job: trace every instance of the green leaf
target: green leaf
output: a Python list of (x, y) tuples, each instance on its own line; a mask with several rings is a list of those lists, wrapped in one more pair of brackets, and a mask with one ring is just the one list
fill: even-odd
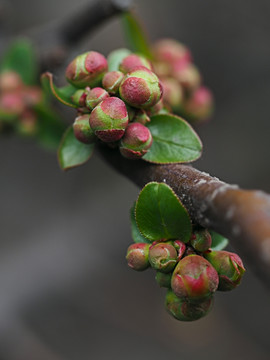
[(229, 242), (228, 239), (217, 233), (213, 231), (210, 231), (211, 236), (212, 238), (212, 242), (211, 249), (214, 250), (222, 250), (227, 246)]
[(152, 241), (163, 239), (179, 239), (184, 242), (188, 242), (190, 238), (192, 229), (191, 222), (187, 211), (171, 188), (167, 185), (163, 183), (151, 182), (144, 187), (140, 193), (138, 198), (135, 211), (137, 224), (140, 231), (146, 238)]
[(159, 114), (152, 117), (150, 122), (146, 125), (149, 129), (153, 137), (153, 144), (149, 150), (143, 158), (145, 160), (152, 163), (166, 164), (167, 163), (182, 163), (194, 161), (201, 156), (202, 144), (197, 134), (187, 122), (180, 117), (170, 114)]
[(131, 54), (131, 51), (127, 49), (123, 48), (122, 48), (111, 52), (108, 56), (108, 71), (117, 71), (119, 70), (119, 66), (123, 59), (130, 54)]
[(136, 201), (130, 210), (131, 229), (132, 239), (133, 239), (135, 243), (150, 243), (150, 241), (143, 236), (140, 232), (138, 226), (136, 222), (135, 215), (135, 211)]
[(58, 146), (66, 127), (57, 113), (50, 109), (46, 103), (42, 103), (35, 107), (35, 111), (38, 117), (38, 129), (36, 137), (39, 143), (46, 148), (56, 150)]
[(138, 52), (142, 54), (148, 58), (151, 59), (153, 58), (148, 41), (142, 27), (134, 15), (130, 13), (127, 13), (122, 16), (122, 22), (128, 45), (131, 49), (134, 52)]
[(83, 164), (90, 159), (94, 149), (94, 144), (85, 144), (79, 141), (75, 138), (72, 126), (70, 126), (64, 134), (58, 150), (58, 159), (60, 166), (63, 170), (67, 170), (78, 166)]
[(55, 85), (53, 81), (53, 76), (54, 75), (49, 72), (45, 72), (41, 77), (41, 81), (43, 88), (46, 93), (50, 93), (52, 95), (58, 100), (64, 104), (71, 107), (76, 108), (77, 106), (71, 102), (71, 97), (78, 89), (71, 85), (68, 85), (60, 88)]
[(18, 73), (21, 77), (23, 81), (26, 85), (33, 85), (37, 83), (38, 69), (37, 61), (33, 46), (29, 40), (25, 39), (21, 39), (14, 42), (9, 49), (8, 49), (1, 62), (0, 69), (1, 72), (8, 71), (14, 71)]

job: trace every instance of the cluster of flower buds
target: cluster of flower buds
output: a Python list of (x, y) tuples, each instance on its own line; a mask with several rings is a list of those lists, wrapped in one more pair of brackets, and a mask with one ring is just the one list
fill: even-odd
[(26, 86), (19, 75), (13, 71), (7, 71), (0, 74), (0, 124), (3, 127), (13, 127), (20, 133), (24, 135), (34, 135), (37, 129), (37, 117), (33, 108), (42, 100), (42, 93), (40, 88), (35, 86)]
[(245, 270), (242, 262), (239, 256), (233, 253), (226, 251), (217, 251), (211, 250), (212, 241), (210, 233), (205, 229), (194, 230), (189, 242), (185, 243), (180, 240), (160, 241), (151, 244), (147, 243), (135, 243), (129, 246), (126, 257), (129, 266), (134, 270), (141, 271), (151, 267), (156, 271), (156, 280), (159, 285), (168, 289), (166, 297), (165, 306), (168, 312), (175, 318), (182, 321), (191, 321), (199, 319), (206, 315), (211, 310), (213, 303), (213, 296), (216, 290), (226, 291), (231, 290), (239, 285)]
[(164, 104), (169, 107), (175, 112), (185, 117), (189, 120), (196, 122), (202, 122), (209, 118), (213, 110), (213, 97), (211, 92), (209, 89), (202, 85), (202, 77), (199, 70), (192, 61), (192, 56), (190, 50), (184, 45), (172, 39), (162, 39), (155, 43), (153, 47), (153, 51), (155, 59), (154, 66), (154, 70), (161, 80), (164, 88)]
[(117, 71), (108, 71), (108, 61), (101, 53), (90, 51), (76, 57), (68, 66), (66, 70), (66, 80), (79, 89), (71, 96), (71, 100), (78, 110), (78, 115), (73, 125), (75, 137), (83, 143), (92, 143), (97, 138), (110, 146), (118, 146), (122, 155), (130, 159), (138, 159), (145, 155), (152, 145), (152, 136), (150, 130), (144, 125), (151, 120), (149, 116), (159, 113), (163, 108), (162, 98), (163, 90), (160, 80), (153, 71), (152, 64), (143, 55), (131, 54), (123, 58)]

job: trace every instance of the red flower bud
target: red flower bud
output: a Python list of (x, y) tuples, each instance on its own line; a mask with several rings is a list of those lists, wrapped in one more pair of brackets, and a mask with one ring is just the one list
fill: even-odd
[(141, 55), (134, 54), (130, 54), (123, 59), (119, 67), (119, 70), (123, 72), (125, 74), (131, 71), (135, 68), (140, 66), (148, 68), (149, 70), (153, 70), (152, 65), (148, 59)]
[(183, 321), (192, 321), (197, 320), (207, 315), (212, 308), (214, 299), (210, 297), (199, 302), (194, 304), (184, 299), (181, 299), (176, 296), (172, 290), (168, 290), (166, 297), (165, 305), (166, 309), (169, 313), (171, 315), (178, 320)]
[(88, 92), (88, 93), (85, 100), (86, 107), (90, 110), (94, 109), (97, 105), (107, 98), (109, 97), (109, 95), (107, 91), (100, 87), (96, 87), (92, 89)]
[(196, 119), (203, 120), (207, 119), (211, 114), (213, 110), (213, 96), (211, 92), (207, 87), (201, 86), (193, 92), (184, 104), (184, 108), (185, 112), (189, 114), (192, 117)]
[(174, 268), (177, 262), (177, 252), (173, 245), (171, 243), (167, 242), (162, 242), (154, 245), (150, 247), (149, 254), (149, 260), (150, 264), (153, 268), (162, 272), (167, 273), (171, 272)]
[(140, 271), (145, 270), (149, 265), (148, 257), (149, 253), (149, 244), (143, 243), (136, 243), (131, 245), (130, 245), (127, 251), (127, 253), (126, 258), (128, 262), (128, 266), (135, 270)]
[(126, 107), (124, 102), (120, 99), (116, 97), (109, 97), (104, 100), (94, 108), (94, 109), (91, 113), (89, 121), (90, 125), (96, 136), (100, 138), (103, 142), (113, 142), (119, 140), (124, 134), (126, 128), (128, 124), (128, 115)]
[(90, 92), (90, 88), (88, 87), (84, 88), (86, 89), (80, 89), (75, 92), (71, 97), (72, 102), (79, 107), (84, 108), (86, 105), (86, 98), (89, 92)]
[(212, 295), (216, 290), (218, 286), (219, 279), (216, 271), (212, 265), (206, 260), (202, 257), (198, 255), (190, 255), (180, 260), (175, 269), (172, 276), (171, 285), (172, 289), (176, 295), (180, 298), (186, 299), (191, 302), (195, 302), (200, 301)]
[(160, 82), (157, 76), (150, 70), (144, 67), (137, 67), (126, 75), (123, 80), (121, 84), (119, 89), (121, 98), (129, 105), (138, 108), (149, 108), (153, 106), (161, 99), (162, 93), (162, 87)]
[(208, 250), (211, 246), (212, 242), (212, 239), (210, 233), (205, 229), (199, 231), (195, 231), (190, 241), (190, 243), (195, 250), (199, 252), (204, 252)]
[(161, 287), (170, 288), (171, 280), (171, 273), (165, 273), (158, 271), (156, 273), (155, 279), (159, 286)]
[(86, 114), (76, 117), (76, 118), (73, 124), (73, 128), (75, 137), (81, 142), (88, 144), (93, 143), (95, 140), (95, 135), (93, 131), (90, 126), (89, 121), (90, 114)]
[(151, 133), (149, 129), (143, 125), (139, 123), (130, 123), (127, 128), (125, 134), (121, 140), (120, 147), (120, 151), (123, 156), (130, 159), (138, 159), (145, 155), (152, 144), (152, 137)]
[(241, 259), (237, 254), (226, 251), (212, 251), (204, 255), (206, 258), (212, 265), (216, 270), (219, 276), (219, 285), (218, 290), (225, 291), (232, 290), (240, 284), (242, 277), (245, 273), (245, 269), (243, 263)]
[(113, 71), (106, 73), (103, 78), (102, 83), (103, 88), (109, 92), (110, 94), (114, 94), (118, 93), (119, 88), (124, 76), (124, 75), (122, 72), (118, 71)]
[(76, 57), (68, 66), (66, 70), (66, 78), (70, 83), (76, 87), (81, 88), (88, 86), (97, 86), (101, 81), (103, 76), (107, 70), (108, 66), (106, 58), (101, 54), (94, 51), (90, 51)]

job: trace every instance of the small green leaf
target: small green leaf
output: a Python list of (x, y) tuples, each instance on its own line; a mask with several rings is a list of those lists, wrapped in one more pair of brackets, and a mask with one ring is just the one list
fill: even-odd
[(59, 88), (54, 84), (53, 80), (53, 76), (54, 75), (49, 72), (47, 72), (41, 75), (41, 82), (45, 92), (49, 93), (55, 97), (58, 100), (64, 104), (71, 107), (76, 108), (77, 106), (71, 102), (71, 97), (78, 89), (71, 85), (69, 85)]
[(192, 229), (191, 222), (187, 211), (171, 188), (167, 185), (163, 183), (151, 182), (144, 187), (140, 193), (138, 198), (135, 211), (137, 224), (140, 231), (146, 238), (152, 241), (163, 239), (179, 239), (184, 242), (188, 242), (190, 238)]
[(36, 137), (39, 143), (46, 148), (51, 149), (57, 149), (58, 146), (66, 127), (59, 116), (59, 115), (49, 108), (48, 104), (42, 103), (35, 107), (35, 111), (38, 117), (38, 129)]
[(150, 122), (146, 125), (149, 129), (153, 137), (153, 144), (149, 150), (143, 158), (145, 160), (152, 163), (166, 164), (167, 163), (180, 163), (191, 162), (197, 159), (201, 156), (202, 144), (197, 134), (187, 122), (180, 117), (170, 114), (159, 114), (152, 117)]
[(14, 42), (8, 50), (4, 56), (0, 66), (0, 72), (9, 71), (14, 71), (18, 73), (21, 77), (23, 81), (26, 85), (33, 85), (37, 83), (38, 66), (35, 52), (32, 44), (29, 40), (25, 39), (21, 39)]
[(135, 211), (136, 201), (130, 210), (131, 229), (132, 239), (133, 239), (135, 243), (150, 243), (150, 241), (143, 236), (140, 232), (138, 226), (136, 222), (135, 215)]
[(93, 152), (94, 148), (94, 144), (85, 144), (79, 141), (75, 138), (72, 126), (70, 126), (64, 134), (58, 150), (58, 159), (60, 166), (63, 170), (67, 170), (78, 166), (83, 164), (89, 160)]
[(124, 29), (124, 32), (126, 36), (127, 42), (132, 51), (141, 53), (143, 55), (150, 59), (154, 58), (153, 57), (151, 52), (149, 43), (148, 42), (145, 34), (141, 26), (138, 21), (134, 15), (130, 13), (127, 13), (122, 16), (122, 21)]
[(127, 49), (123, 48), (122, 48), (111, 52), (108, 56), (108, 71), (117, 71), (119, 70), (119, 66), (123, 59), (131, 53), (131, 51)]
[(211, 249), (216, 251), (217, 250), (222, 250), (227, 246), (229, 242), (228, 239), (217, 233), (213, 231), (210, 231), (211, 236), (212, 238), (212, 242)]

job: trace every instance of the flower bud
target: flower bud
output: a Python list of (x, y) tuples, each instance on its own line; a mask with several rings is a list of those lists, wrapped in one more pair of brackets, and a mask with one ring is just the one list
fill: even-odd
[(208, 88), (207, 88), (203, 86), (200, 87), (194, 91), (184, 104), (184, 108), (185, 112), (194, 118), (203, 120), (208, 118), (211, 114), (213, 110), (213, 96), (211, 92)]
[(159, 286), (161, 287), (170, 288), (171, 280), (171, 273), (165, 273), (158, 271), (156, 273), (155, 279)]
[(174, 268), (177, 262), (177, 254), (176, 250), (172, 244), (168, 242), (160, 242), (150, 247), (149, 254), (149, 260), (150, 264), (154, 269), (162, 272), (167, 273), (171, 272)]
[(225, 251), (212, 251), (204, 255), (206, 258), (212, 265), (216, 270), (219, 276), (219, 285), (218, 290), (224, 291), (228, 291), (233, 289), (239, 285), (241, 281), (242, 277), (245, 272), (245, 268), (241, 259), (237, 254), (231, 252)]
[(109, 97), (104, 100), (94, 108), (90, 115), (89, 121), (90, 125), (96, 136), (100, 139), (105, 142), (113, 142), (119, 140), (124, 134), (126, 128), (128, 124), (128, 115), (126, 107), (124, 102), (120, 99), (116, 97)]
[(202, 301), (195, 304), (188, 301), (184, 299), (181, 299), (176, 296), (172, 290), (168, 290), (166, 296), (165, 305), (166, 309), (169, 313), (171, 315), (178, 320), (183, 321), (192, 321), (197, 320), (207, 315), (212, 308), (214, 300), (212, 296)]
[(172, 108), (174, 109), (178, 109), (182, 103), (184, 94), (183, 95), (183, 90), (181, 86), (177, 80), (173, 78), (164, 78), (163, 80), (162, 78), (162, 83), (164, 92), (163, 95), (163, 99), (164, 103), (168, 105)]
[(23, 100), (22, 94), (19, 92), (11, 92), (9, 93), (4, 93), (0, 98), (0, 112), (7, 115), (18, 116), (25, 110), (25, 104)]
[(7, 92), (13, 92), (22, 88), (24, 84), (23, 83), (21, 77), (16, 72), (12, 71), (7, 71), (0, 74), (0, 92), (6, 93)]
[(89, 121), (90, 114), (84, 114), (77, 117), (76, 118), (73, 124), (73, 129), (75, 137), (81, 142), (88, 144), (93, 143), (95, 140), (95, 135), (93, 131), (90, 126)]
[(152, 144), (152, 137), (151, 133), (149, 129), (143, 125), (139, 123), (130, 123), (128, 126), (120, 144), (120, 151), (123, 156), (130, 159), (138, 159), (145, 155)]
[(190, 255), (180, 260), (175, 269), (173, 273), (171, 283), (171, 287), (174, 292), (179, 298), (183, 298), (188, 300), (191, 302), (195, 302), (200, 301), (211, 296), (216, 290), (218, 286), (219, 279), (216, 271), (212, 265), (206, 260), (202, 257), (198, 255)]
[(90, 51), (76, 57), (68, 66), (66, 70), (66, 79), (74, 86), (79, 88), (83, 88), (87, 86), (97, 86), (101, 81), (103, 76), (107, 70), (108, 66), (106, 58), (101, 54), (94, 51)]
[(135, 54), (130, 54), (124, 58), (120, 64), (119, 69), (121, 71), (125, 74), (132, 71), (135, 68), (140, 66), (141, 67), (145, 67), (150, 70), (152, 70), (152, 65), (148, 59), (141, 55)]
[(165, 106), (162, 98), (160, 101), (155, 104), (155, 105), (150, 108), (146, 110), (147, 115), (150, 117), (156, 115), (165, 111), (166, 113), (167, 109), (163, 106)]
[(86, 98), (89, 92), (90, 92), (90, 88), (88, 87), (84, 88), (86, 89), (80, 89), (75, 92), (71, 97), (72, 102), (77, 106), (83, 108), (86, 106)]
[(136, 111), (132, 119), (132, 121), (137, 122), (135, 123), (139, 123), (143, 125), (148, 124), (146, 123), (150, 122), (150, 119), (146, 112), (147, 111), (145, 111), (141, 109), (136, 109)]
[(186, 244), (179, 240), (175, 240), (173, 243), (173, 244), (177, 251), (178, 255), (177, 259), (180, 260), (183, 256), (186, 250)]
[(176, 80), (180, 82), (180, 83), (186, 90), (191, 91), (199, 87), (199, 86), (201, 82), (201, 77), (200, 73), (198, 69), (195, 65), (191, 64), (188, 64), (178, 63), (174, 65), (173, 69), (173, 73)]
[(103, 78), (102, 83), (103, 88), (109, 92), (110, 94), (114, 94), (118, 93), (119, 88), (124, 76), (124, 75), (122, 72), (118, 71), (113, 71), (106, 73)]
[(173, 63), (180, 61), (180, 60), (187, 63), (191, 62), (192, 58), (191, 54), (187, 47), (179, 42), (176, 41), (172, 39), (161, 39), (154, 45), (153, 50), (155, 56), (157, 60), (172, 64)]
[(119, 89), (121, 98), (129, 105), (138, 108), (149, 108), (153, 106), (161, 99), (162, 93), (162, 87), (160, 82), (157, 76), (150, 70), (144, 67), (137, 67), (126, 75), (123, 80), (121, 84)]
[(109, 98), (109, 95), (107, 91), (100, 87), (96, 87), (92, 89), (88, 92), (88, 93), (85, 100), (86, 107), (90, 110), (92, 110), (100, 103), (107, 98)]
[(210, 233), (205, 229), (199, 231), (195, 231), (191, 238), (190, 243), (195, 250), (199, 252), (204, 252), (208, 250), (211, 246), (212, 242), (212, 239)]
[(140, 271), (145, 270), (149, 265), (148, 257), (149, 253), (149, 246), (151, 245), (144, 243), (135, 243), (131, 245), (130, 245), (127, 251), (127, 253), (126, 258), (128, 262), (128, 266), (135, 270)]

